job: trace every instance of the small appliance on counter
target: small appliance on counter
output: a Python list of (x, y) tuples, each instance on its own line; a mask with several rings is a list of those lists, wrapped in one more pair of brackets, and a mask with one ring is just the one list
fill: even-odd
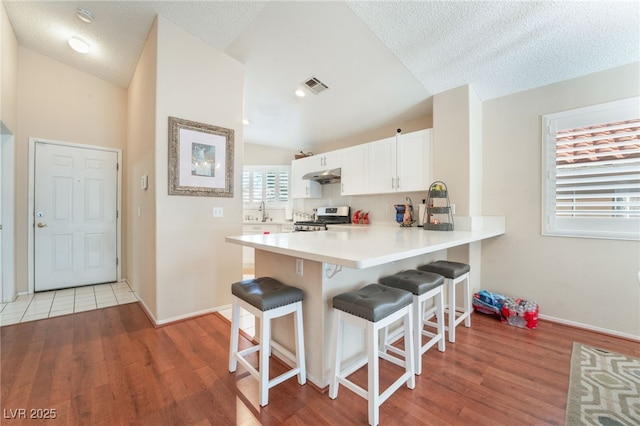
[(296, 221), (294, 224), (294, 232), (309, 231), (316, 231), (327, 230), (327, 225), (332, 224), (347, 224), (351, 222), (350, 217), (350, 206), (341, 206), (339, 207), (318, 207), (315, 213), (316, 219), (312, 221)]

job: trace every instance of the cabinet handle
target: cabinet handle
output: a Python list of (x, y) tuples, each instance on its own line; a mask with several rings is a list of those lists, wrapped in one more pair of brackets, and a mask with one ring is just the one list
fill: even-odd
[(401, 178), (397, 177), (396, 180), (396, 185), (397, 189), (400, 189), (400, 181), (399, 179)]
[(392, 179), (391, 186), (392, 184), (392, 189), (395, 189), (395, 178), (392, 177), (391, 181)]

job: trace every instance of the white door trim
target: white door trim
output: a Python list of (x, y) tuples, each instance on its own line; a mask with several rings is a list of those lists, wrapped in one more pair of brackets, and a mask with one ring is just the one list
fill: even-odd
[(35, 270), (34, 247), (35, 235), (34, 231), (35, 219), (35, 146), (37, 141), (78, 148), (84, 148), (107, 151), (116, 153), (118, 166), (117, 175), (117, 209), (118, 213), (116, 223), (116, 254), (118, 259), (116, 277), (117, 281), (121, 281), (121, 267), (122, 263), (121, 246), (122, 242), (121, 233), (122, 228), (121, 223), (123, 214), (122, 209), (122, 150), (97, 146), (36, 138), (30, 137), (29, 142), (28, 203), (27, 221), (28, 225), (28, 293), (33, 295), (35, 288)]

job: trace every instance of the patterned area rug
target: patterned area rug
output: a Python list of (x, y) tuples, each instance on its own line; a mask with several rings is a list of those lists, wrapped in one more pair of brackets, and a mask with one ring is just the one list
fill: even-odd
[(601, 426), (640, 425), (640, 359), (634, 358), (620, 354), (611, 352), (574, 342), (571, 363), (570, 382), (565, 422), (566, 426), (596, 425)]

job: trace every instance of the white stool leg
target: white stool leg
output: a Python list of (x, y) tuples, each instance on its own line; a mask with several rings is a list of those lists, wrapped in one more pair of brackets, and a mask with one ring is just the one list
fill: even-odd
[[(421, 356), (422, 340), (422, 333), (424, 325), (423, 319), (424, 311), (423, 307), (425, 302), (420, 302), (419, 296), (413, 295), (413, 304), (412, 308), (413, 312), (413, 317), (415, 325), (413, 328), (413, 342), (414, 372), (416, 375), (420, 375), (422, 371), (422, 360)], [(407, 350), (405, 342), (405, 352)], [(406, 335), (406, 329), (405, 331), (405, 337)]]
[(470, 282), (469, 275), (467, 272), (464, 282), (463, 286), (464, 302), (464, 309), (466, 316), (464, 321), (465, 327), (469, 328), (471, 325), (471, 317), (470, 315), (472, 310), (471, 305), (471, 301)]
[(229, 363), (229, 372), (235, 372), (237, 367), (237, 363), (236, 354), (238, 350), (239, 330), (239, 316), (240, 306), (236, 301), (235, 296), (232, 306), (232, 322), (230, 340)]
[(303, 329), (302, 307), (302, 303), (298, 302), (295, 313), (294, 324), (294, 329), (296, 344), (296, 364), (300, 370), (298, 374), (298, 382), (302, 385), (306, 383), (306, 371)]
[(343, 329), (343, 324), (341, 318), (341, 311), (334, 311), (333, 332), (334, 340), (332, 344), (332, 365), (331, 378), (329, 392), (329, 397), (333, 399), (337, 398), (339, 383), (337, 378), (340, 373), (341, 363)]
[(260, 405), (264, 406), (268, 404), (269, 376), (269, 366), (270, 344), (270, 327), (271, 323), (270, 319), (267, 315), (263, 315), (261, 323), (260, 338), (259, 363), (259, 395)]
[(442, 286), (441, 289), (436, 296), (436, 302), (435, 300), (436, 308), (437, 332), (442, 338), (438, 341), (438, 349), (441, 353), (445, 351), (445, 342), (444, 307), (444, 295), (443, 293), (444, 289)]
[(455, 286), (452, 279), (447, 278), (445, 285), (447, 286), (448, 296), (448, 323), (447, 325), (449, 342), (454, 343), (455, 341), (455, 324), (456, 316), (455, 293)]
[(378, 336), (378, 330), (375, 326), (375, 323), (369, 322), (368, 321), (366, 333), (367, 347), (368, 369), (368, 414), (369, 424), (373, 426), (377, 426), (379, 422), (379, 408), (380, 404), (379, 385), (379, 381)]
[[(413, 336), (413, 321), (414, 321), (412, 309), (408, 309), (404, 318), (405, 357), (405, 369), (408, 374), (409, 372), (409, 377), (407, 381), (407, 386), (410, 390), (415, 388), (415, 364), (418, 363), (421, 365), (421, 358), (420, 354), (421, 350), (421, 342), (422, 320), (420, 317), (421, 326), (420, 324), (420, 344), (415, 344)], [(415, 353), (417, 349), (418, 356), (416, 358)]]

